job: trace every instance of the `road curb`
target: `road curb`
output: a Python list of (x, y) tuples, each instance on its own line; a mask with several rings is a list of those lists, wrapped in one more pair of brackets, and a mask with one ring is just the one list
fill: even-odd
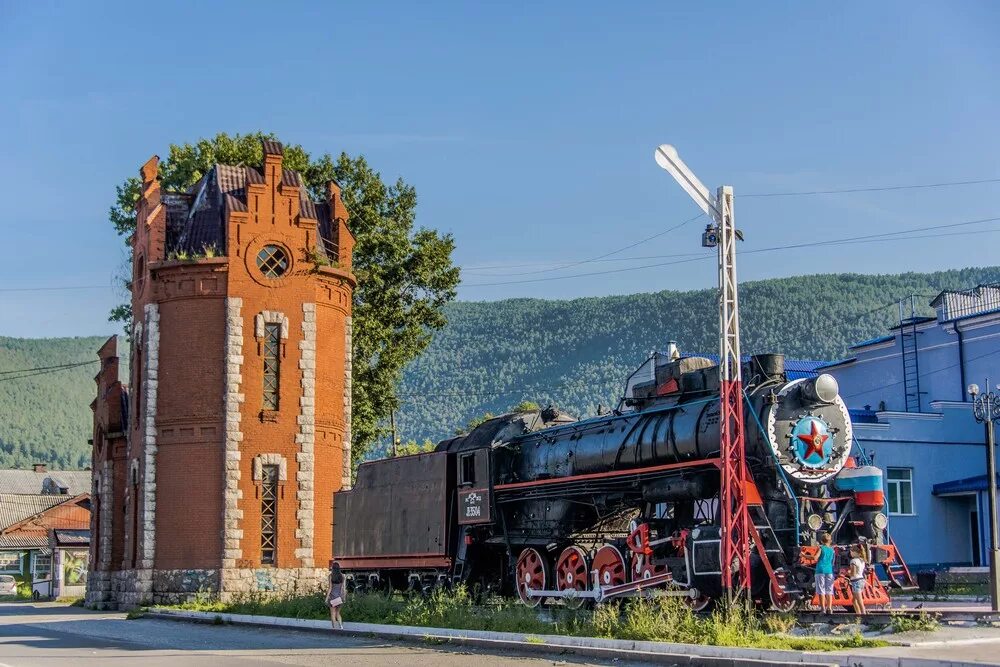
[[(837, 665), (847, 667), (968, 667), (982, 664), (913, 658), (838, 652), (818, 653), (784, 650), (741, 648), (551, 635), (530, 635), (514, 633), (360, 623), (345, 623), (343, 634), (424, 643), (449, 644), (532, 653), (557, 654), (571, 653), (596, 658), (640, 660), (656, 664), (715, 667), (778, 665), (804, 667)], [(309, 631), (332, 632), (328, 621), (154, 608), (147, 614), (153, 617), (179, 621), (214, 622), (271, 627), (284, 627)]]

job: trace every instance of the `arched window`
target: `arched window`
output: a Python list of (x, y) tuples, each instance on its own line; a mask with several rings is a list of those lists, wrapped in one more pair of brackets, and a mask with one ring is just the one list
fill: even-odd
[(271, 464), (262, 465), (261, 496), (261, 564), (272, 565), (276, 564), (277, 526), (277, 510), (279, 471), (279, 465)]
[(263, 356), (264, 367), (263, 374), (263, 410), (278, 410), (279, 404), (279, 390), (281, 347), (281, 325), (276, 323), (266, 323), (264, 327)]

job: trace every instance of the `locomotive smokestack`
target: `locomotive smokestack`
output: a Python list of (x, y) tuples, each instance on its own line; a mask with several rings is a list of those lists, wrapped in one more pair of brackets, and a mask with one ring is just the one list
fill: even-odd
[(803, 395), (809, 400), (814, 402), (833, 403), (836, 399), (839, 393), (839, 385), (836, 379), (831, 375), (823, 373), (815, 378), (803, 383), (802, 388)]

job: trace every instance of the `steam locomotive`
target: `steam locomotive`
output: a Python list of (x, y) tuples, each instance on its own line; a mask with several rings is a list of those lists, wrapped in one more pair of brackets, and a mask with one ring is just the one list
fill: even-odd
[[(615, 411), (579, 421), (553, 407), (510, 413), (486, 421), (467, 434), (439, 442), (434, 452), (361, 463), (354, 488), (334, 495), (334, 554), (353, 588), (388, 591), (406, 589), (419, 591), (462, 583), (477, 591), (516, 594), (531, 607), (547, 599), (574, 605), (651, 592), (681, 596), (694, 609), (705, 609), (721, 596), (719, 490), (719, 367), (707, 358), (654, 353), (627, 380), (623, 398)], [(821, 532), (831, 533), (839, 558), (846, 562), (848, 546), (860, 544), (868, 559), (885, 565), (891, 580), (898, 557), (888, 540), (880, 469), (858, 463), (852, 455), (852, 425), (836, 381), (830, 374), (789, 380), (781, 354), (750, 356), (743, 365), (751, 547), (751, 594), (756, 601), (787, 610), (813, 597), (813, 570)], [(877, 606), (890, 601), (884, 587), (870, 567), (865, 602)], [(850, 604), (846, 581), (838, 581), (835, 602)]]

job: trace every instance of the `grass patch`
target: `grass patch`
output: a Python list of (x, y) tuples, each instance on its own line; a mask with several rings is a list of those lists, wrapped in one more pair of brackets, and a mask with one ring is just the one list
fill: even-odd
[[(793, 637), (786, 634), (795, 626), (794, 616), (785, 614), (755, 614), (741, 607), (718, 610), (707, 617), (694, 614), (678, 598), (660, 597), (651, 599), (635, 598), (598, 606), (595, 610), (552, 608), (549, 619), (540, 618), (537, 611), (510, 599), (494, 599), (485, 604), (475, 604), (463, 586), (451, 592), (436, 591), (426, 598), (404, 599), (379, 595), (356, 595), (348, 597), (342, 609), (344, 621), (425, 627), (512, 632), (526, 635), (529, 643), (543, 642), (541, 635), (583, 636), (739, 647), (823, 651), (851, 648), (886, 646), (886, 642), (856, 635), (832, 638)], [(278, 597), (259, 594), (244, 595), (226, 604), (203, 597), (175, 608), (215, 613), (232, 613), (326, 620), (329, 614), (323, 593)]]
[(922, 612), (914, 618), (913, 616), (893, 615), (890, 621), (890, 626), (895, 633), (914, 631), (931, 632), (938, 628), (939, 624), (937, 617), (933, 615)]
[(141, 607), (137, 607), (127, 611), (126, 616), (126, 620), (132, 620), (144, 617), (148, 609)]

